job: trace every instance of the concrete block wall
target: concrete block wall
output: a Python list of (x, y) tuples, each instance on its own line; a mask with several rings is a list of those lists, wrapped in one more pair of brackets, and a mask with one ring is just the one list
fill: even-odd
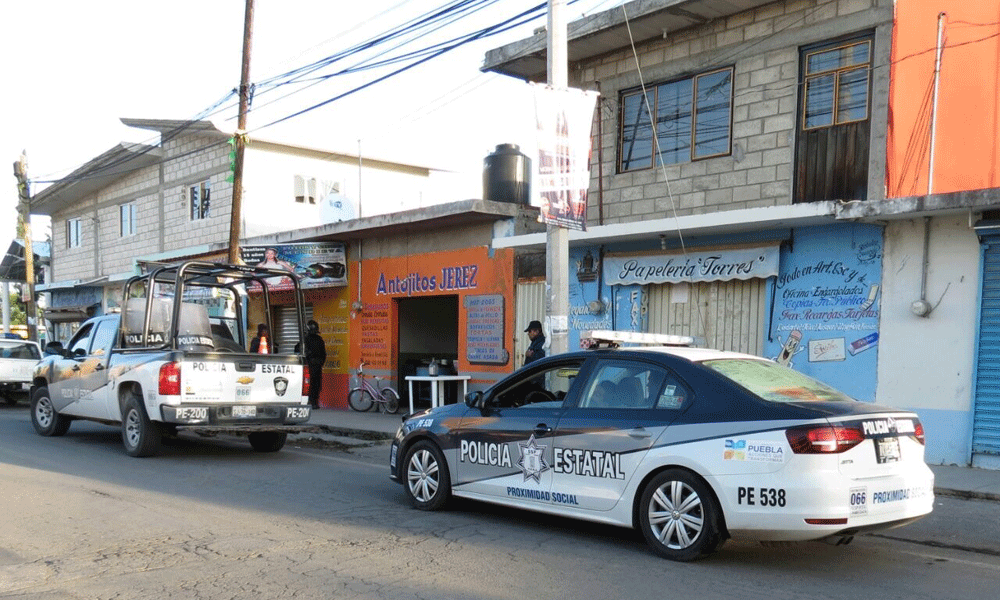
[[(876, 30), (875, 61), (887, 55), (892, 14), (891, 0), (790, 0), (777, 2), (691, 28), (636, 46), (635, 52), (629, 46), (571, 70), (572, 85), (600, 90), (600, 136), (595, 129), (587, 218), (591, 225), (599, 224), (599, 194), (601, 189), (605, 224), (729, 210), (791, 204), (797, 111), (801, 98), (799, 90), (799, 47), (859, 32)], [(660, 83), (728, 66), (734, 67), (731, 150), (730, 155), (618, 174), (620, 92), (639, 89), (642, 82), (648, 89)], [(870, 181), (877, 183), (884, 175), (884, 137), (886, 105), (877, 99), (887, 97), (888, 69), (873, 70), (872, 148)], [(642, 73), (636, 68), (636, 54)]]
[[(228, 160), (229, 146), (217, 137), (192, 135), (179, 137), (164, 144), (163, 184), (162, 189), (162, 253), (200, 245), (227, 241), (229, 236), (232, 193), (232, 183), (226, 181), (229, 171)], [(210, 183), (210, 215), (207, 219), (191, 220), (189, 188), (205, 181)]]
[[(117, 275), (133, 272), (136, 257), (228, 240), (232, 186), (226, 179), (228, 172), (228, 146), (209, 136), (183, 136), (165, 143), (163, 163), (137, 170), (82, 199), (69, 209), (53, 215), (53, 281), (87, 280), (106, 275)], [(191, 221), (187, 189), (208, 180), (211, 188), (211, 216), (206, 220)], [(119, 206), (134, 202), (137, 207), (137, 233), (130, 236), (121, 236)], [(81, 247), (66, 248), (66, 220), (81, 218)]]

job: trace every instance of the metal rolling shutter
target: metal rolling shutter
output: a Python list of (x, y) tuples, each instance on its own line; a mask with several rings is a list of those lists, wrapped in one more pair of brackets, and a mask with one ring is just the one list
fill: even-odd
[(974, 453), (1000, 455), (1000, 234), (983, 237), (983, 264), (982, 285), (974, 408), (972, 449)]
[[(275, 308), (274, 319), (275, 337), (281, 354), (290, 354), (294, 352), (295, 345), (299, 343), (298, 328), (296, 322), (296, 310), (294, 306), (279, 306)], [(310, 304), (305, 307), (305, 322), (313, 318), (313, 308)]]
[[(651, 285), (646, 289), (649, 296), (648, 330), (652, 333), (687, 335), (704, 338), (708, 347), (717, 349), (737, 351), (757, 355), (762, 354), (766, 312), (766, 280), (758, 279), (704, 282), (687, 284), (667, 284)], [(687, 298), (683, 294), (683, 285), (687, 290)]]
[(532, 320), (542, 321), (543, 327), (546, 312), (545, 281), (538, 282), (519, 282), (516, 287), (515, 322), (514, 365), (516, 369), (523, 365), (525, 352), (529, 344), (527, 335), (524, 331)]

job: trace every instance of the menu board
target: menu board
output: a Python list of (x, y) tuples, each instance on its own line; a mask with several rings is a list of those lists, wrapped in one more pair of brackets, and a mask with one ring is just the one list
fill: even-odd
[(466, 360), (471, 363), (506, 364), (509, 359), (509, 354), (504, 347), (504, 296), (497, 294), (492, 295), (469, 295), (464, 298), (464, 307), (466, 311)]

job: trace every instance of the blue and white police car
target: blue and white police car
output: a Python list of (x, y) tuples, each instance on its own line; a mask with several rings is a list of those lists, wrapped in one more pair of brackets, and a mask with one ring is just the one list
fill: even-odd
[(442, 406), (408, 416), (397, 433), (390, 450), (391, 478), (402, 484), (414, 508), (436, 511), (454, 496), (640, 529), (653, 549), (666, 558), (684, 561), (710, 554), (728, 537), (765, 541), (794, 541), (822, 539), (846, 544), (857, 534), (903, 526), (932, 512), (934, 476), (924, 461), (924, 429), (915, 413), (859, 402), (826, 385), (772, 361), (745, 354), (691, 347), (689, 337), (596, 331), (586, 337), (593, 349), (547, 357), (524, 367), (486, 390), (469, 393), (464, 404)]

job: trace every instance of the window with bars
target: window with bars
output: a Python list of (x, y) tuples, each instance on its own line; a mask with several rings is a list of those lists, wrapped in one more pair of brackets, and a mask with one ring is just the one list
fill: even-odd
[(190, 217), (192, 221), (206, 219), (211, 216), (210, 205), (210, 181), (205, 181), (189, 188)]
[[(651, 168), (660, 164), (673, 164), (729, 154), (731, 150), (732, 122), (733, 67), (728, 67), (685, 78), (651, 86), (644, 95), (641, 89), (623, 93), (621, 97), (619, 172)], [(654, 122), (656, 134), (654, 139)]]
[(135, 203), (127, 203), (119, 206), (120, 218), (120, 237), (134, 236), (137, 232), (137, 208)]
[(66, 222), (66, 248), (76, 248), (81, 246), (82, 219), (78, 218), (73, 219), (68, 219)]

